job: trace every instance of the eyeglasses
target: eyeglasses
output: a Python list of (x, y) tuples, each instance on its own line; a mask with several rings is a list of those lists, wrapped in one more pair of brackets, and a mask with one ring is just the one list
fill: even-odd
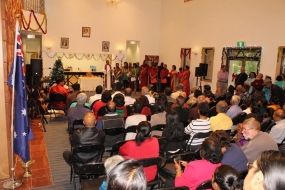
[(248, 162), (247, 165), (247, 169), (249, 170), (253, 168), (257, 170), (258, 172), (259, 169), (253, 166), (254, 165)]
[(245, 129), (247, 128), (242, 128), (242, 132), (245, 131), (246, 132), (252, 129), (253, 128)]

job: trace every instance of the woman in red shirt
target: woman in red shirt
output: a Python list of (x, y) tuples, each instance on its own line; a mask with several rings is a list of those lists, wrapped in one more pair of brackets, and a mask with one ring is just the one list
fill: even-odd
[[(159, 146), (157, 138), (153, 137), (150, 136), (151, 128), (150, 123), (146, 121), (143, 121), (138, 124), (137, 133), (135, 140), (132, 140), (125, 143), (119, 150), (119, 154), (123, 156), (126, 160), (131, 158), (135, 159), (139, 159), (157, 157), (159, 156)], [(156, 166), (145, 167), (144, 170), (148, 182), (154, 179), (156, 175), (157, 170)]]

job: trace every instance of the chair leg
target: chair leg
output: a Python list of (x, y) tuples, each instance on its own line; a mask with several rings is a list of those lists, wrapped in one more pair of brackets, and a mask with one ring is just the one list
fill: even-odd
[(72, 168), (71, 166), (70, 177), (70, 185), (72, 182), (73, 174), (72, 176), (73, 172)]

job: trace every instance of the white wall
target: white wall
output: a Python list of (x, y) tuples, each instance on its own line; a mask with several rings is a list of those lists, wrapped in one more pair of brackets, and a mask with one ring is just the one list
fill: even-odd
[[(108, 7), (103, 0), (59, 0), (50, 0), (45, 2), (48, 22), (48, 33), (43, 36), (43, 51), (45, 51), (47, 45), (52, 45), (52, 49), (48, 50), (49, 55), (53, 55), (55, 52), (78, 53), (91, 53), (100, 54), (106, 52), (102, 52), (102, 41), (110, 41), (110, 54), (117, 54), (119, 47), (126, 53), (126, 40), (136, 40), (140, 41), (140, 54), (139, 61), (142, 62), (145, 54), (159, 54), (159, 41), (161, 6), (161, 0), (124, 0), (116, 7)], [(83, 70), (89, 70), (90, 65), (97, 65), (97, 71), (103, 70), (104, 61), (86, 60), (69, 59), (63, 58), (62, 60), (64, 67), (68, 66), (72, 66), (74, 71), (79, 67)], [(43, 56), (44, 68), (52, 67), (57, 58), (50, 58), (43, 52)], [(60, 38), (65, 37), (69, 38), (69, 49), (60, 49)], [(91, 38), (82, 37), (82, 27), (91, 27)], [(44, 75), (48, 75), (49, 69), (44, 69)]]
[(180, 48), (185, 47), (190, 47), (193, 49), (199, 49), (198, 55), (192, 55), (191, 64), (191, 81), (195, 82), (195, 69), (199, 64), (201, 60), (201, 51), (202, 47), (214, 47), (215, 51), (213, 75), (212, 89), (215, 90), (216, 73), (218, 72), (221, 62), (222, 48), (225, 46), (236, 46), (237, 41), (246, 41), (246, 45), (255, 45), (263, 47), (261, 62), (261, 72), (266, 75), (275, 76), (275, 68), (278, 50), (278, 46), (285, 45), (285, 40), (284, 36), (285, 30), (284, 20), (285, 14), (284, 10), (285, 4), (285, 0), (276, 0), (272, 1), (268, 0), (233, 0), (229, 1), (223, 0), (196, 0), (186, 3), (176, 0), (164, 0), (162, 3), (161, 13), (160, 44), (160, 60), (168, 64), (176, 64), (179, 68), (180, 64)]

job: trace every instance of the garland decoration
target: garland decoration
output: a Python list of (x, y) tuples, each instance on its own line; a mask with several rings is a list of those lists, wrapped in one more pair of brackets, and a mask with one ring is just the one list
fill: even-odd
[[(29, 29), (33, 31), (38, 31), (39, 29), (43, 32), (42, 33), (46, 34), (47, 32), (47, 18), (45, 12), (44, 15), (43, 13), (44, 17), (41, 23), (40, 24), (36, 16), (34, 11), (30, 9), (29, 20), (28, 22), (24, 16), (23, 11), (21, 11), (22, 24), (25, 30), (29, 30)], [(38, 26), (37, 30), (30, 27), (32, 18), (31, 18), (32, 16), (32, 14)], [(44, 22), (45, 24), (45, 30), (43, 30), (42, 25), (43, 27)]]
[[(60, 52), (56, 52), (52, 55), (50, 55), (46, 50), (46, 53), (47, 57), (51, 58), (58, 57), (56, 58), (60, 59), (64, 57), (67, 59), (71, 59), (76, 58), (78, 60), (83, 60), (83, 58), (87, 59), (88, 60), (94, 59), (95, 61), (99, 61), (100, 58), (103, 61), (109, 60), (114, 61), (118, 58), (120, 57), (116, 55), (113, 60), (112, 57), (110, 54), (99, 54), (98, 58), (95, 57), (95, 54), (85, 53), (70, 53)], [(123, 61), (125, 56), (125, 54), (124, 54), (121, 59), (117, 59), (120, 61)]]

